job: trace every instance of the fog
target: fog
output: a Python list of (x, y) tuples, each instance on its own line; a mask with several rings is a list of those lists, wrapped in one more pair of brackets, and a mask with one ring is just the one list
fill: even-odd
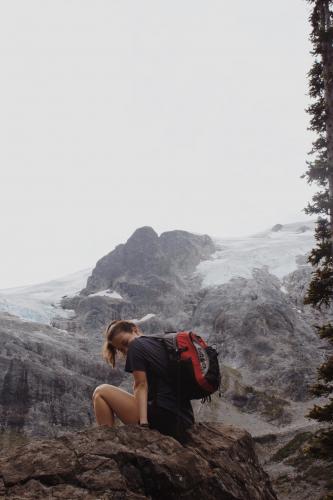
[(1, 229), (0, 288), (41, 282), (90, 266), (119, 243), (125, 242), (137, 227), (151, 225), (157, 232), (178, 229), (219, 236), (247, 235), (274, 225), (309, 219), (302, 210), (315, 191), (300, 176), (305, 170), (312, 137), (307, 130), (310, 121), (305, 109), (309, 102), (306, 73), (311, 67), (308, 8), (303, 0), (271, 2), (261, 0), (233, 2), (222, 0), (162, 0), (35, 1), (14, 0), (1, 3), (0, 33), (1, 71), (1, 182), (0, 187)]

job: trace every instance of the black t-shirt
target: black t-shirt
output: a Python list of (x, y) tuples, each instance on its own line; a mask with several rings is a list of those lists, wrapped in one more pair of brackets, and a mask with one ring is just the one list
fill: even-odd
[(133, 372), (134, 370), (145, 371), (148, 383), (148, 401), (152, 401), (154, 397), (154, 382), (157, 383), (156, 398), (156, 405), (176, 413), (188, 423), (194, 423), (194, 416), (191, 401), (187, 399), (180, 400), (179, 410), (177, 410), (177, 401), (176, 394), (172, 386), (169, 382), (168, 371), (168, 362), (167, 353), (164, 346), (161, 341), (155, 338), (141, 335), (129, 343), (127, 353), (125, 367), (125, 372)]

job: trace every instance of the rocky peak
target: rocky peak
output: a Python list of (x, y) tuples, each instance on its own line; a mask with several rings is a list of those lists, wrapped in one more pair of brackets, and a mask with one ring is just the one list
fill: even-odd
[[(169, 263), (167, 258), (160, 246), (158, 234), (149, 226), (145, 226), (136, 230), (127, 241), (123, 248), (124, 266), (121, 274), (133, 277), (141, 277), (150, 274), (158, 273), (164, 275), (168, 273), (169, 269)], [(112, 260), (108, 263), (112, 266), (113, 264)]]
[[(192, 275), (200, 261), (205, 260), (216, 250), (213, 240), (207, 235), (194, 234), (181, 230), (167, 231), (158, 236), (152, 227), (144, 226), (137, 229), (124, 244), (117, 245), (114, 250), (100, 259), (97, 263), (80, 294), (63, 300), (62, 304), (64, 308), (75, 310), (79, 322), (83, 331), (98, 331), (110, 318), (129, 317), (142, 317), (148, 314), (161, 314), (166, 319), (174, 316), (175, 311), (181, 310), (187, 295), (200, 286), (200, 278)], [(109, 294), (102, 292), (109, 290), (117, 293), (120, 299), (116, 300)], [(180, 317), (178, 321), (182, 322), (184, 318)], [(99, 291), (103, 293), (98, 296)]]
[(127, 246), (133, 246), (135, 247), (140, 246), (148, 248), (153, 244), (157, 244), (158, 240), (158, 235), (152, 227), (148, 226), (144, 226), (135, 230), (134, 232), (127, 241)]
[(207, 235), (199, 235), (180, 230), (175, 230), (171, 231), (165, 232), (160, 235), (160, 244), (165, 254), (167, 255), (170, 262), (177, 266), (178, 270), (184, 273), (188, 273), (192, 272), (199, 262), (208, 258), (215, 250), (215, 246), (211, 238)]
[(125, 244), (119, 245), (111, 252), (99, 260), (87, 282), (87, 286), (82, 293), (87, 294), (98, 291), (111, 286), (115, 286), (117, 280), (135, 281), (139, 278), (149, 280), (154, 276), (177, 280), (177, 275), (183, 275), (192, 272), (200, 261), (208, 258), (215, 250), (215, 246), (209, 235), (198, 235), (179, 230), (164, 232), (159, 237), (151, 226), (143, 226), (135, 231), (130, 237)]
[(204, 424), (196, 423), (189, 433), (189, 442), (184, 446), (171, 437), (162, 435), (156, 430), (145, 429), (135, 425), (122, 425), (112, 428), (104, 426), (89, 428), (76, 433), (69, 433), (55, 439), (34, 441), (11, 450), (10, 454), (0, 457), (0, 497), (8, 499), (41, 499), (52, 498), (90, 500), (102, 499), (155, 500), (200, 500), (204, 498), (208, 500), (224, 499), (233, 500), (276, 500), (268, 476), (259, 465), (251, 435), (244, 430), (216, 423)]

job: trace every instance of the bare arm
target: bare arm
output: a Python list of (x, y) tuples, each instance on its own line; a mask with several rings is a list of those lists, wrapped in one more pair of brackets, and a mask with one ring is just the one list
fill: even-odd
[(133, 373), (134, 379), (133, 390), (134, 396), (136, 400), (138, 408), (139, 420), (140, 423), (148, 423), (147, 414), (148, 385), (147, 379), (145, 371), (134, 370)]

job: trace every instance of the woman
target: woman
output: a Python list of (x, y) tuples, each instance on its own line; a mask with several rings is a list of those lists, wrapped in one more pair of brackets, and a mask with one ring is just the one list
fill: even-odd
[(102, 354), (103, 358), (115, 368), (117, 352), (121, 352), (126, 357), (125, 370), (133, 374), (133, 394), (113, 385), (103, 384), (97, 387), (93, 394), (93, 403), (97, 424), (113, 426), (116, 414), (124, 424), (137, 424), (159, 430), (163, 434), (170, 435), (185, 444), (187, 438), (186, 431), (194, 422), (193, 410), (190, 400), (183, 400), (177, 403), (176, 393), (168, 378), (168, 364), (167, 353), (162, 343), (156, 338), (143, 335), (140, 329), (135, 323), (125, 320), (113, 320), (106, 328)]

